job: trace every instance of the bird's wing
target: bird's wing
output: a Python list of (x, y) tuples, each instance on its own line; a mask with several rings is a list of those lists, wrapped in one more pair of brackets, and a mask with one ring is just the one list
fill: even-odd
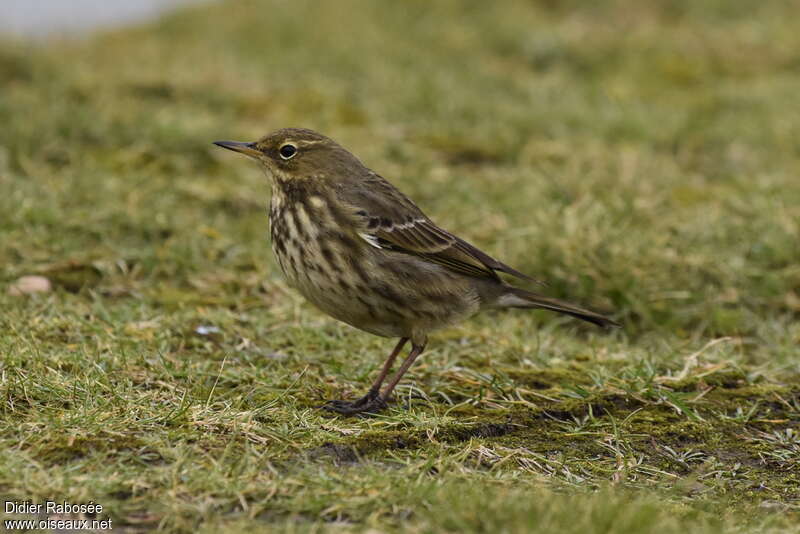
[(472, 276), (498, 279), (497, 270), (529, 281), (534, 279), (493, 258), (467, 242), (438, 227), (409, 199), (387, 181), (373, 173), (357, 188), (340, 189), (342, 200), (351, 205), (364, 223), (359, 235), (373, 247), (415, 255), (444, 266), (456, 272)]

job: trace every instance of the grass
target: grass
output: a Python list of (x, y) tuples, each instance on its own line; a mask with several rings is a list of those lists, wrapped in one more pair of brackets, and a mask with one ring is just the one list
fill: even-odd
[[(118, 530), (235, 531), (588, 532), (797, 532), (800, 506), (800, 185), (800, 125), (793, 118), (800, 75), (800, 41), (791, 2), (520, 2), (272, 3), (241, 0), (186, 9), (153, 23), (76, 40), (28, 44), (7, 39), (0, 47), (0, 262), (4, 286), (29, 273), (50, 278), (54, 292), (23, 297), (0, 294), (0, 495), (11, 500), (99, 502)], [(248, 140), (289, 125), (311, 127), (334, 137), (407, 192), (438, 222), (522, 270), (548, 281), (550, 294), (614, 312), (625, 328), (609, 334), (544, 312), (489, 313), (433, 336), (428, 352), (399, 387), (398, 403), (381, 416), (361, 420), (333, 417), (316, 409), (327, 398), (355, 397), (366, 389), (392, 342), (352, 330), (318, 313), (283, 284), (267, 245), (267, 182), (254, 166), (210, 145), (221, 137)]]

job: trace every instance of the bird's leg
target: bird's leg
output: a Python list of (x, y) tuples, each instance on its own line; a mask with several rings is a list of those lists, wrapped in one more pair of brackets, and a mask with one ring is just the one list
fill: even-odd
[(415, 360), (424, 350), (426, 345), (427, 339), (423, 339), (421, 343), (417, 344), (412, 341), (412, 349), (407, 357), (403, 362), (398, 370), (392, 378), (390, 382), (378, 399), (385, 405), (390, 398), (392, 391)]
[(365, 403), (379, 396), (381, 386), (392, 367), (398, 355), (408, 340), (408, 338), (401, 338), (385, 362), (383, 367), (379, 375), (374, 382), (367, 394), (355, 403)]
[(343, 414), (352, 414), (367, 411), (372, 412), (376, 412), (385, 407), (385, 402), (381, 400), (380, 393), (380, 387), (391, 369), (398, 355), (408, 340), (408, 338), (401, 338), (385, 362), (383, 367), (379, 375), (365, 396), (357, 400), (352, 402), (337, 400), (330, 401), (323, 405), (323, 409)]

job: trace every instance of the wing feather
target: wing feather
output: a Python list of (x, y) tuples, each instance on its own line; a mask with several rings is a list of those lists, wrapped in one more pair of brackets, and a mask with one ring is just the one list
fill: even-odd
[(388, 182), (376, 174), (372, 173), (361, 181), (362, 187), (339, 189), (339, 198), (353, 208), (353, 212), (361, 218), (363, 223), (359, 233), (370, 245), (385, 249), (419, 256), (457, 272), (471, 276), (499, 279), (498, 271), (520, 278), (540, 282), (495, 259), (474, 246), (437, 226), (409, 199)]

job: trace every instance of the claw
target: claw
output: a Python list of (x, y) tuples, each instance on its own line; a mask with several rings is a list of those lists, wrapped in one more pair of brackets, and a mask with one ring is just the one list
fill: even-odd
[(363, 413), (368, 413), (372, 414), (377, 413), (387, 407), (386, 402), (378, 395), (369, 395), (352, 402), (340, 400), (335, 400), (329, 401), (320, 408), (344, 415), (353, 415)]

